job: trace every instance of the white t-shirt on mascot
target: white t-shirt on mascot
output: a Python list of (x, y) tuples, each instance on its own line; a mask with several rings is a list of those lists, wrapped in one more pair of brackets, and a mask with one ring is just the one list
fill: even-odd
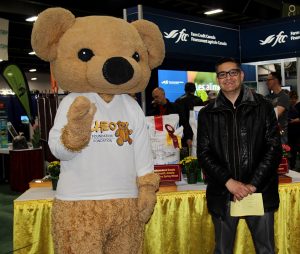
[[(106, 103), (97, 93), (85, 93), (83, 94), (71, 93), (62, 100), (56, 115), (54, 125), (49, 134), (49, 145), (53, 154), (61, 161), (61, 171), (57, 188), (56, 198), (63, 200), (97, 200), (123, 198), (137, 198), (138, 192), (135, 178), (153, 172), (153, 159), (149, 137), (144, 114), (139, 105), (130, 95), (115, 95), (110, 103)], [(72, 152), (66, 149), (60, 141), (61, 131), (63, 127), (67, 124), (67, 119), (66, 115), (70, 106), (76, 97), (81, 95), (86, 97), (93, 103), (95, 103), (97, 110), (94, 117), (90, 142), (81, 152)], [(118, 138), (115, 134), (118, 129), (118, 121), (129, 123), (127, 128), (133, 132), (129, 135), (132, 140), (131, 144), (126, 141), (121, 145), (116, 144)]]

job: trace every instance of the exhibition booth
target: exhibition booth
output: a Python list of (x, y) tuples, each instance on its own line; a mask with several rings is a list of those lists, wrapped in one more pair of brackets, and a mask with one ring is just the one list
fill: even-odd
[[(184, 83), (190, 81), (195, 83), (198, 91), (219, 90), (215, 83), (214, 62), (221, 57), (232, 57), (241, 60), (245, 74), (245, 83), (260, 93), (264, 94), (268, 92), (264, 86), (267, 73), (274, 70), (280, 70), (284, 79), (284, 84), (288, 89), (300, 92), (300, 66), (299, 62), (300, 52), (300, 17), (292, 17), (250, 27), (242, 27), (201, 20), (196, 18), (138, 6), (124, 11), (124, 18), (130, 21), (142, 18), (152, 21), (158, 25), (163, 35), (166, 47), (166, 60), (153, 75), (147, 88), (140, 98), (141, 105), (145, 112), (151, 103), (151, 92), (157, 84), (165, 89), (168, 97), (172, 100), (184, 93)], [(205, 195), (206, 184), (202, 183), (191, 185), (184, 183), (171, 190), (161, 187), (157, 195), (157, 203), (153, 214), (145, 229), (144, 253), (155, 254), (192, 253), (213, 253), (214, 237), (212, 220), (207, 210)], [(52, 204), (55, 193), (50, 187), (33, 186), (14, 201), (14, 249), (21, 253), (53, 253), (53, 244), (51, 234), (51, 214)], [(280, 206), (275, 215), (275, 241), (277, 252), (281, 254), (294, 253), (300, 253), (300, 174), (291, 170), (288, 175), (292, 178), (292, 183), (279, 184)], [(245, 222), (241, 220), (238, 227), (235, 249), (235, 254), (246, 253), (255, 253), (250, 234)], [(47, 141), (47, 132), (51, 127), (58, 102), (56, 97), (53, 103), (55, 109), (49, 113), (45, 108), (49, 104), (52, 108), (51, 99), (41, 97), (37, 107), (39, 113), (44, 112), (40, 122), (43, 137)], [(41, 176), (32, 175), (26, 179), (28, 187), (21, 186), (24, 192), (29, 186), (30, 181)], [(10, 178), (19, 177), (18, 172)]]
[[(214, 231), (211, 217), (207, 210), (205, 194), (205, 184), (199, 183), (194, 185), (182, 184), (171, 190), (167, 187), (161, 187), (157, 195), (157, 203), (150, 221), (146, 224), (143, 254), (196, 254), (213, 253), (214, 243)], [(50, 254), (54, 254), (51, 232), (51, 213), (53, 198), (55, 194), (51, 187), (32, 187), (14, 201), (14, 228), (13, 232), (14, 240), (14, 248), (18, 253), (23, 254), (45, 253)], [(279, 185), (280, 206), (278, 210), (275, 214), (275, 237), (276, 253), (281, 254), (292, 254), (300, 252), (300, 246), (299, 242), (300, 236), (300, 202), (299, 198), (300, 194), (300, 173), (290, 171), (289, 176), (293, 179), (292, 183)], [(254, 248), (250, 233), (244, 220), (241, 220), (238, 227), (234, 252), (236, 254), (255, 254)]]
[(195, 82), (197, 90), (218, 90), (214, 75), (214, 64), (216, 60), (222, 57), (232, 57), (240, 60), (245, 74), (245, 83), (258, 92), (264, 94), (268, 93), (266, 86), (266, 73), (275, 70), (281, 72), (283, 79), (283, 85), (300, 93), (300, 66), (298, 57), (300, 56), (300, 31), (299, 26), (300, 20), (300, 16), (295, 16), (247, 26), (237, 26), (229, 24), (205, 20), (198, 18), (140, 6), (127, 9), (124, 13), (124, 17), (129, 21), (135, 20), (141, 18), (147, 19), (157, 24), (163, 34), (166, 47), (166, 58), (163, 64), (159, 67), (157, 76), (153, 73), (144, 98), (143, 106), (150, 107), (151, 103), (151, 92), (156, 85), (162, 87), (166, 90), (167, 98), (169, 95), (172, 101), (184, 93), (184, 85), (186, 81)]

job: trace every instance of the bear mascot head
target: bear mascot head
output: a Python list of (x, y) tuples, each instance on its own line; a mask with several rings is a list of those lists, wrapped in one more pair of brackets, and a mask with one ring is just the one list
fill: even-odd
[(49, 134), (49, 146), (52, 152), (61, 161), (61, 171), (52, 211), (52, 232), (56, 253), (124, 253), (142, 253), (142, 248), (144, 224), (149, 220), (156, 202), (156, 193), (159, 183), (159, 177), (153, 173), (153, 159), (144, 114), (137, 102), (129, 95), (143, 91), (149, 82), (151, 70), (162, 63), (165, 52), (162, 34), (154, 23), (144, 20), (140, 20), (130, 23), (121, 19), (105, 16), (91, 16), (75, 18), (71, 12), (62, 8), (50, 8), (41, 13), (34, 25), (31, 38), (32, 46), (37, 56), (50, 63), (52, 72), (59, 87), (69, 92), (60, 103), (53, 126)]

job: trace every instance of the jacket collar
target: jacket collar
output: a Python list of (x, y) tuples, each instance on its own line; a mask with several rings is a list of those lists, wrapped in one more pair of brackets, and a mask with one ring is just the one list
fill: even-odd
[[(239, 105), (243, 104), (252, 105), (256, 105), (259, 103), (257, 99), (253, 96), (253, 92), (247, 86), (243, 85), (242, 86), (241, 91), (239, 97), (241, 96), (242, 96), (241, 100), (239, 104)], [(212, 109), (220, 110), (222, 109), (229, 108), (229, 106), (227, 102), (225, 101), (227, 100), (221, 90), (218, 95), (213, 104)], [(239, 99), (241, 98), (237, 98)]]

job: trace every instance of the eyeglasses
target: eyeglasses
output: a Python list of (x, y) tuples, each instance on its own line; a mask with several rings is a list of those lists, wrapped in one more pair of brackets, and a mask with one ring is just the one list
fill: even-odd
[(229, 72), (223, 71), (217, 73), (217, 77), (218, 79), (222, 79), (226, 78), (229, 73), (229, 75), (230, 77), (234, 77), (239, 75), (241, 71), (240, 69), (230, 69), (232, 70), (227, 71)]
[(275, 78), (271, 78), (267, 79), (267, 81), (275, 80), (273, 79)]

